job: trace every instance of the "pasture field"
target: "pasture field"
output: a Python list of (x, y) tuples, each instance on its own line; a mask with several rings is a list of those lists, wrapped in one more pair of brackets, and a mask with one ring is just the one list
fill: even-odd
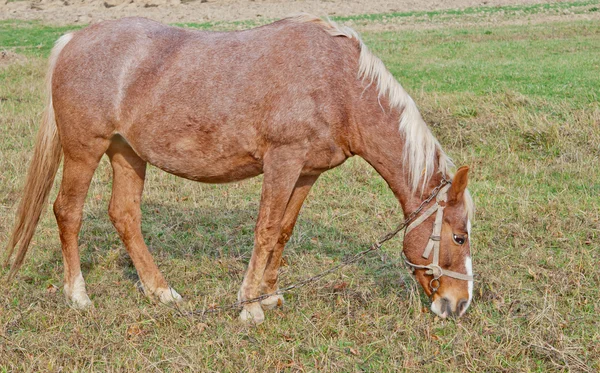
[[(562, 4), (556, 18), (528, 23), (532, 11), (511, 7), (521, 22), (460, 24), (473, 14), (468, 11), (432, 15), (424, 28), (418, 16), (409, 29), (377, 29), (383, 15), (369, 15), (339, 20), (355, 22), (367, 45), (379, 56), (416, 101), (427, 123), (457, 165), (471, 165), (470, 189), (476, 204), (472, 246), (476, 279), (473, 304), (462, 319), (441, 320), (429, 312), (429, 302), (400, 260), (401, 237), (385, 245), (382, 251), (319, 282), (286, 295), (284, 309), (267, 311), (265, 323), (257, 327), (239, 324), (237, 310), (209, 316), (182, 316), (176, 308), (150, 303), (136, 287), (137, 275), (107, 215), (112, 170), (104, 158), (89, 191), (80, 238), (83, 271), (94, 308), (84, 312), (69, 308), (62, 294), (62, 262), (56, 223), (49, 208), (37, 229), (28, 257), (15, 283), (0, 283), (0, 372), (25, 371), (303, 371), (352, 372), (422, 371), (593, 372), (600, 368), (600, 21), (559, 17), (568, 5), (591, 13), (599, 11), (597, 1)], [(194, 310), (235, 301), (251, 251), (262, 178), (226, 185), (205, 185), (184, 180), (149, 167), (143, 203), (143, 229), (146, 241), (168, 281), (185, 299), (180, 310)], [(321, 176), (305, 204), (293, 236), (285, 250), (280, 284), (290, 284), (321, 271), (362, 249), (401, 220), (401, 209), (385, 183), (367, 163), (356, 158)], [(0, 21), (0, 242), (4, 246), (10, 232), (44, 102), (42, 90), (47, 56), (53, 41), (71, 27), (46, 26), (36, 21)], [(239, 23), (220, 23), (219, 28), (239, 28)]]

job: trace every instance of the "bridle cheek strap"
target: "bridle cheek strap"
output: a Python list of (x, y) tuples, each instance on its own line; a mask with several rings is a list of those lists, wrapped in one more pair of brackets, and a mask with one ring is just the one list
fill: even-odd
[[(444, 269), (439, 266), (439, 257), (443, 214), (445, 207), (445, 203), (447, 200), (447, 192), (451, 185), (449, 184), (442, 188), (436, 197), (436, 202), (419, 217), (416, 219), (406, 228), (405, 235), (428, 219), (432, 215), (436, 213), (432, 234), (429, 239), (422, 256), (423, 258), (428, 259), (433, 251), (433, 256), (432, 263), (428, 265), (419, 265), (409, 262), (405, 256), (404, 260), (410, 267), (421, 269), (427, 269), (426, 274), (433, 276), (430, 285), (435, 292), (439, 286), (439, 278), (445, 275), (456, 279), (468, 281), (474, 281), (473, 276), (468, 275)], [(432, 285), (436, 280), (438, 286)], [(443, 201), (443, 205), (439, 204)]]

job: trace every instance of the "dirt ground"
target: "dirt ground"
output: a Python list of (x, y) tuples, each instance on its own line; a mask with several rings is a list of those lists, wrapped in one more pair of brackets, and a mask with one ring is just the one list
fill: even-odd
[(365, 14), (427, 10), (452, 9), (481, 6), (498, 6), (516, 4), (531, 4), (552, 2), (541, 0), (434, 0), (328, 0), (324, 1), (310, 0), (136, 0), (0, 0), (0, 19), (41, 20), (50, 24), (85, 24), (105, 19), (112, 19), (128, 16), (143, 16), (165, 22), (196, 22), (268, 19), (275, 19), (299, 12), (307, 12), (322, 16)]

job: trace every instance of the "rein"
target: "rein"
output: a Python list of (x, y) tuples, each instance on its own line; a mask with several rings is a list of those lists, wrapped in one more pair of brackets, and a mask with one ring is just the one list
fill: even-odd
[(447, 180), (447, 184), (441, 188), (437, 194), (435, 203), (418, 218), (408, 225), (405, 231), (405, 235), (418, 226), (435, 213), (436, 213), (432, 234), (429, 239), (428, 243), (422, 255), (422, 258), (429, 259), (433, 250), (433, 256), (432, 263), (428, 265), (418, 265), (409, 261), (403, 252), (402, 255), (405, 263), (414, 269), (427, 269), (426, 274), (433, 276), (429, 284), (432, 291), (432, 296), (439, 289), (440, 283), (439, 279), (444, 275), (453, 278), (466, 281), (474, 281), (473, 276), (468, 275), (444, 269), (439, 266), (439, 256), (441, 236), (443, 213), (446, 206), (447, 198), (447, 192), (451, 185)]
[[(245, 300), (239, 301), (229, 305), (211, 307), (207, 309), (184, 312), (177, 307), (178, 311), (185, 316), (189, 316), (198, 315), (203, 316), (207, 314), (220, 312), (228, 310), (241, 308), (243, 305), (262, 301), (270, 297), (287, 293), (294, 289), (300, 288), (304, 286), (317, 281), (329, 274), (357, 261), (369, 253), (380, 249), (385, 242), (393, 238), (401, 231), (406, 229), (405, 234), (419, 225), (430, 216), (437, 211), (436, 220), (433, 233), (422, 257), (428, 258), (433, 247), (434, 257), (432, 264), (425, 266), (416, 265), (408, 261), (402, 252), (405, 263), (412, 267), (414, 273), (414, 268), (424, 269), (428, 269), (427, 274), (433, 276), (430, 285), (434, 294), (439, 287), (439, 278), (444, 275), (455, 278), (469, 281), (473, 281), (474, 277), (443, 269), (439, 265), (439, 245), (442, 219), (444, 206), (441, 206), (438, 202), (446, 201), (447, 193), (452, 181), (443, 178), (440, 184), (434, 188), (428, 198), (422, 201), (418, 208), (411, 213), (398, 227), (384, 235), (367, 249), (362, 251), (332, 267), (316, 275), (281, 289), (269, 294), (264, 294), (257, 297)], [(436, 197), (436, 203), (426, 211), (423, 215), (416, 219), (417, 215)], [(434, 281), (437, 281), (437, 287), (432, 286)]]

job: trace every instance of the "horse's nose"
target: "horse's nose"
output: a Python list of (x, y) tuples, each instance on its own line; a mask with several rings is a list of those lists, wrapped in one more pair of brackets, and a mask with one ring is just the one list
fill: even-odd
[(445, 297), (444, 297), (439, 301), (441, 302), (440, 306), (442, 313), (449, 317), (459, 317), (463, 315), (466, 310), (468, 306), (468, 299), (460, 299), (456, 302), (456, 306), (453, 310), (453, 305), (451, 300)]
[(442, 297), (439, 297), (432, 302), (431, 310), (437, 315), (442, 318), (453, 317), (459, 317), (463, 315), (466, 311), (469, 306), (469, 300), (464, 298), (460, 298), (456, 299), (451, 296), (446, 296)]

